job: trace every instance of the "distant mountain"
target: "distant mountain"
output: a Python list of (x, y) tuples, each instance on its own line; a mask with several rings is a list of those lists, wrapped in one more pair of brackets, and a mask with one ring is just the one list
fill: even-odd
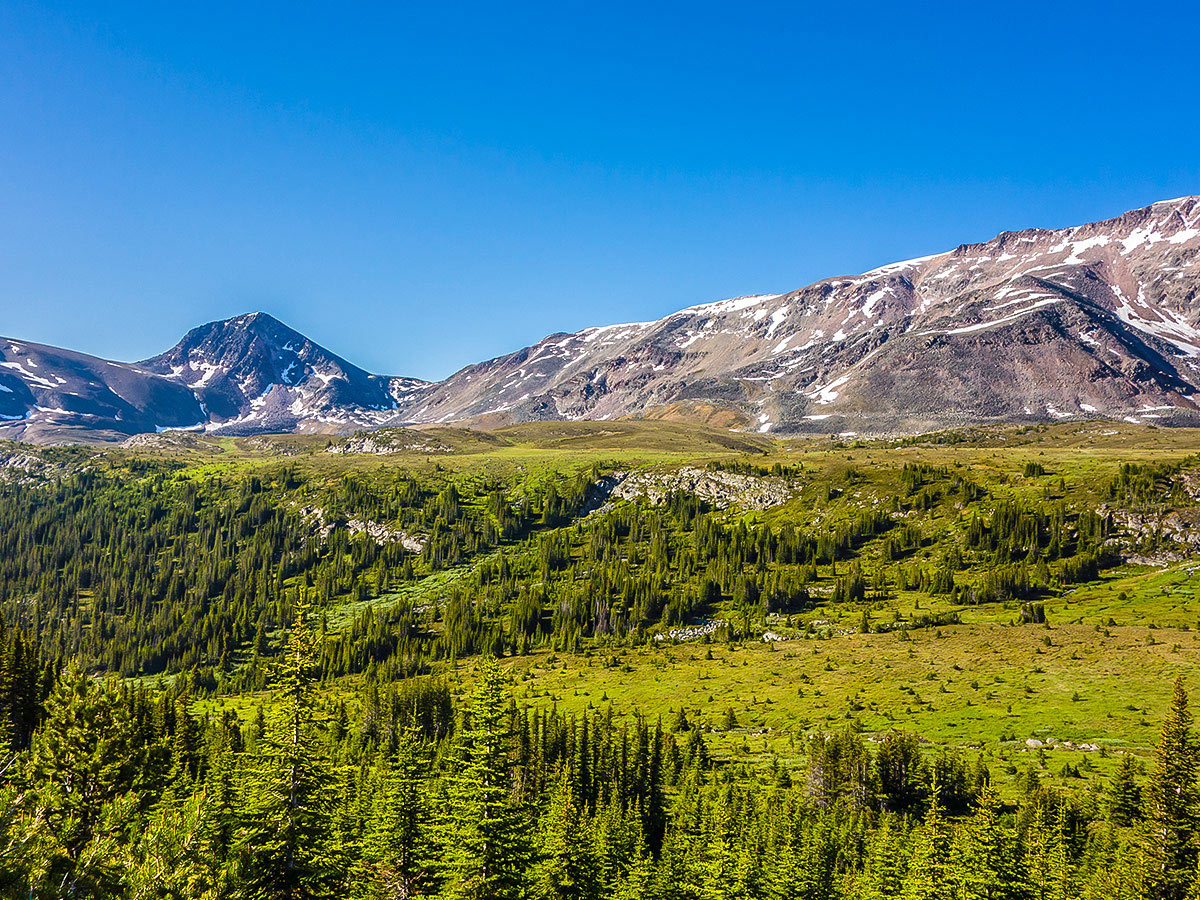
[(192, 329), (172, 350), (135, 364), (116, 363), (24, 341), (0, 338), (0, 437), (39, 442), (74, 440), (119, 440), (134, 434), (184, 428), (232, 435), (295, 431), (343, 431), (373, 427), (393, 421), (406, 395), (427, 385), (419, 380), (373, 375), (359, 369), (266, 314), (254, 313)]
[(1200, 197), (1163, 202), (1106, 221), (1068, 229), (1006, 232), (987, 242), (875, 269), (860, 276), (829, 278), (791, 293), (751, 296), (691, 307), (657, 321), (586, 329), (574, 334), (555, 334), (521, 351), (464, 369), (442, 382), (415, 393), (404, 411), (413, 423), (469, 419), (489, 423), (530, 419), (611, 418), (632, 414), (673, 417), (735, 417), (743, 428), (780, 432), (820, 431), (915, 432), (979, 421), (1039, 421), (1091, 415), (1139, 421), (1200, 422), (1194, 397), (1200, 373)]
[(357, 428), (383, 424), (394, 418), (402, 400), (427, 384), (415, 379), (393, 378), (366, 373), (265, 313), (252, 313), (224, 321), (210, 323), (191, 330), (173, 349), (137, 364), (141, 367), (187, 386), (204, 406), (208, 428), (230, 434)]
[(35, 442), (118, 439), (127, 435), (170, 428), (201, 427), (207, 420), (197, 399), (184, 385), (158, 376), (137, 366), (107, 361), (83, 354), (20, 340), (0, 338), (0, 436)]
[(830, 278), (789, 293), (750, 296), (691, 307), (656, 321), (599, 327), (547, 337), (529, 348), (466, 368), (439, 383), (368, 374), (264, 313), (253, 313), (195, 328), (168, 352), (136, 364), (118, 363), (18, 340), (0, 338), (0, 436), (39, 441), (121, 438), (131, 434), (181, 427), (230, 434), (294, 431), (344, 431), (388, 425), (458, 422), (488, 426), (542, 419), (608, 419), (631, 415), (695, 421), (759, 432), (911, 433), (968, 423), (1097, 417), (1172, 424), (1200, 423), (1200, 200), (1192, 196), (1154, 204), (1109, 220), (1062, 230), (1029, 229), (853, 276)]

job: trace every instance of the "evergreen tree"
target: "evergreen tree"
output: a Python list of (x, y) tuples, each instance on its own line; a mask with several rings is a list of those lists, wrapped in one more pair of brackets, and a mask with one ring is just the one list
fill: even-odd
[(618, 882), (612, 894), (613, 900), (653, 900), (654, 896), (652, 889), (654, 878), (654, 861), (647, 853), (642, 853), (634, 857), (624, 875)]
[(337, 850), (330, 845), (332, 799), (330, 793), (334, 781), (316, 743), (314, 731), (316, 715), (313, 676), (318, 655), (316, 639), (309, 626), (305, 604), (296, 607), (296, 617), (279, 660), (273, 717), (253, 752), (242, 788), (243, 808), (235, 849), (240, 895), (253, 900), (298, 900), (331, 896), (343, 885), (342, 868)]
[(405, 733), (399, 740), (394, 759), (383, 764), (378, 772), (363, 844), (362, 860), (364, 896), (377, 900), (403, 900), (430, 895), (432, 888), (430, 873), (432, 862), (431, 825), (423, 774), (429, 762), (421, 752), (413, 735)]
[(446, 803), (443, 836), (444, 897), (456, 900), (504, 900), (520, 896), (524, 866), (527, 855), (525, 816), (514, 800), (509, 755), (510, 735), (505, 678), (496, 660), (485, 658), (477, 668), (475, 685), (460, 736), (455, 746), (446, 777)]
[(1000, 818), (1000, 802), (993, 786), (987, 782), (979, 795), (976, 812), (960, 829), (955, 862), (955, 876), (961, 900), (1016, 900), (1023, 895), (1024, 884), (1017, 865), (1016, 842)]
[(200, 739), (197, 724), (189, 709), (189, 698), (186, 694), (176, 702), (175, 719), (175, 730), (172, 748), (173, 771), (174, 777), (190, 783), (200, 775), (201, 756)]
[[(29, 875), (31, 867), (30, 851), (34, 830), (23, 814), (16, 786), (5, 784), (0, 779), (0, 896), (19, 897), (29, 894)], [(0, 767), (0, 773), (5, 774), (4, 767)]]
[(574, 798), (575, 791), (568, 773), (565, 769), (560, 776), (549, 808), (539, 826), (539, 859), (532, 872), (531, 895), (538, 900), (598, 900), (602, 893), (597, 878), (600, 867), (590, 835)]
[(885, 809), (896, 812), (917, 812), (925, 799), (924, 785), (926, 776), (919, 739), (914, 735), (894, 731), (886, 735), (879, 747), (876, 757), (877, 778), (881, 806)]
[(1130, 826), (1141, 817), (1141, 808), (1142, 802), (1141, 789), (1137, 781), (1135, 764), (1131, 754), (1125, 753), (1115, 775), (1110, 783), (1109, 794), (1110, 817), (1113, 824), (1124, 827)]
[(1192, 716), (1188, 708), (1188, 699), (1181, 677), (1175, 681), (1172, 700), (1165, 717), (1155, 759), (1155, 766), (1147, 786), (1144, 811), (1145, 819), (1146, 891), (1150, 900), (1184, 900), (1191, 887), (1197, 864), (1197, 812), (1196, 805), (1197, 751), (1191, 731)]
[(1065, 804), (1061, 804), (1053, 825), (1046, 803), (1038, 802), (1035, 807), (1033, 819), (1026, 833), (1026, 880), (1031, 888), (1033, 900), (1066, 900), (1071, 882), (1070, 866), (1065, 843)]
[(203, 792), (196, 792), (179, 801), (172, 796), (165, 797), (142, 828), (136, 845), (132, 846), (128, 864), (129, 900), (218, 900), (231, 895), (228, 874), (214, 857), (205, 835), (209, 827), (208, 820), (215, 814)]
[(950, 829), (941, 813), (939, 781), (935, 773), (929, 792), (930, 807), (923, 825), (916, 829), (912, 842), (913, 850), (904, 885), (903, 900), (954, 900), (950, 854)]
[(743, 900), (745, 895), (736, 876), (739, 862), (739, 835), (733, 816), (733, 810), (729, 802), (718, 802), (715, 817), (707, 845), (702, 874), (703, 900)]
[(132, 742), (133, 728), (126, 708), (111, 682), (99, 685), (73, 663), (61, 675), (47, 703), (47, 718), (35, 735), (23, 779), (29, 790), (23, 802), (30, 808), (30, 827), (39, 831), (30, 838), (36, 849), (32, 883), (36, 893), (59, 891), (62, 896), (109, 896), (120, 890), (121, 872), (116, 860), (115, 841), (123, 833), (142, 801), (140, 787), (141, 761)]
[(1088, 875), (1081, 893), (1085, 900), (1146, 900), (1144, 886), (1146, 871), (1145, 860), (1138, 842), (1119, 842), (1111, 825), (1092, 842)]
[(905, 836), (896, 818), (884, 814), (871, 837), (863, 870), (859, 879), (859, 899), (864, 900), (891, 900), (901, 895), (904, 886), (907, 857), (905, 850)]

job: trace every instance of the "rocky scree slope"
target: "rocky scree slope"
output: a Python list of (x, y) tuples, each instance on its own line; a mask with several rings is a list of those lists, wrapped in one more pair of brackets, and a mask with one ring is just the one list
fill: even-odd
[(1200, 362), (1200, 197), (1163, 202), (1105, 221), (1066, 229), (1005, 232), (984, 243), (962, 245), (949, 252), (889, 265), (856, 276), (827, 279), (789, 293), (750, 296), (687, 308), (658, 321), (601, 327), (551, 336), (521, 351), (464, 369), (445, 381), (413, 392), (402, 406), (407, 421), (425, 423), (470, 419), (484, 423), (569, 418), (602, 419), (715, 402), (739, 413), (744, 427), (760, 431), (915, 432), (976, 422), (1099, 416), (1142, 422), (1200, 423), (1196, 396)]

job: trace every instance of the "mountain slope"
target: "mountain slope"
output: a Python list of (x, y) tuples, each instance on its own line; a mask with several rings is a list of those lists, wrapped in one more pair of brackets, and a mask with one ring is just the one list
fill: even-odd
[(393, 378), (370, 374), (332, 353), (265, 313), (252, 313), (224, 321), (210, 323), (191, 330), (174, 348), (137, 365), (187, 386), (203, 404), (208, 418), (207, 430), (233, 434), (302, 430), (333, 430), (382, 424), (393, 417), (401, 399), (426, 383), (413, 379)]
[(199, 427), (206, 420), (198, 401), (187, 388), (134, 365), (111, 362), (83, 354), (20, 340), (0, 338), (0, 437), (30, 441), (61, 440), (73, 437), (118, 439), (125, 436), (165, 428)]
[(873, 270), (860, 276), (827, 279), (791, 293), (745, 297), (685, 309), (658, 321), (587, 329), (575, 334), (557, 334), (516, 353), (466, 368), (445, 381), (413, 394), (402, 412), (414, 423), (475, 419), (487, 423), (536, 419), (614, 417), (714, 404), (736, 412), (747, 426), (763, 431), (917, 431), (975, 421), (1024, 418), (1042, 420), (1092, 414), (1146, 421), (1164, 417), (1179, 423), (1200, 421), (1193, 399), (1200, 370), (1200, 198), (1180, 198), (1074, 229), (1009, 231), (989, 241)]
[(750, 296), (690, 307), (656, 321), (589, 328), (574, 334), (555, 334), (514, 353), (471, 366), (436, 384), (367, 373), (262, 312), (193, 328), (172, 350), (136, 364), (117, 363), (23, 341), (0, 339), (0, 436), (34, 440), (112, 439), (171, 427), (229, 434), (298, 431), (340, 432), (383, 426), (459, 422), (487, 427), (534, 420), (611, 419), (630, 415), (691, 421), (766, 433), (907, 433), (987, 421), (1044, 421), (1089, 416), (1175, 424), (1200, 424), (1200, 199), (1192, 197), (1157, 203), (1106, 221), (1060, 230), (1028, 229), (849, 277), (829, 278), (788, 293)]

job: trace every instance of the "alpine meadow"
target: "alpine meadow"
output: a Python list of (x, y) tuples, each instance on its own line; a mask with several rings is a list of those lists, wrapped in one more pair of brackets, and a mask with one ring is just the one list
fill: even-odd
[(1196, 887), (1196, 745), (1186, 693), (1200, 654), (1200, 585), (1192, 555), (1200, 503), (1198, 439), (1190, 430), (1090, 423), (975, 429), (888, 441), (786, 440), (690, 426), (631, 422), (527, 424), (485, 433), (458, 429), (214, 439), (166, 434), (114, 448), (22, 448), (7, 455), (0, 495), (4, 784), (0, 799), (0, 854), (8, 896), (142, 897), (1187, 898)]

